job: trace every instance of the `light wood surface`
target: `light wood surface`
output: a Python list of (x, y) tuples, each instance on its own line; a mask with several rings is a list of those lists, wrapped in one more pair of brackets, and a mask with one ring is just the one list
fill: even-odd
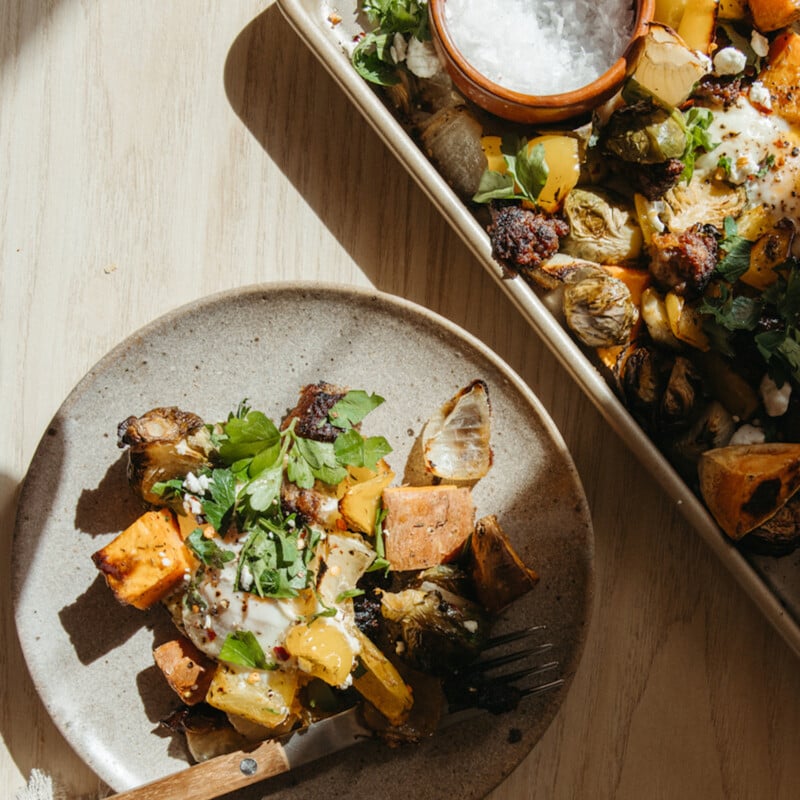
[(500, 354), (538, 393), (572, 450), (592, 507), (596, 529), (597, 597), (585, 656), (566, 703), (538, 746), (491, 797), (500, 798), (705, 798), (796, 798), (800, 789), (800, 675), (797, 659), (605, 424), (489, 278), (269, 2), (186, 0), (98, 3), (75, 0), (0, 0), (0, 360), (3, 419), (0, 436), (2, 642), (0, 648), (0, 796), (13, 797), (35, 767), (46, 769), (74, 796), (95, 796), (102, 787), (57, 731), (35, 693), (17, 643), (10, 604), (10, 555), (16, 493), (39, 438), (68, 391), (109, 348), (164, 311), (218, 290), (264, 281), (306, 278), (375, 287), (430, 307), (468, 329)]

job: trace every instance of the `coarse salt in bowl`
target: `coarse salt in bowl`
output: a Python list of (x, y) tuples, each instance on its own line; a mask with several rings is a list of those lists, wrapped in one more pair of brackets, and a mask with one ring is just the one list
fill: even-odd
[(495, 115), (518, 122), (555, 122), (585, 114), (615, 93), (629, 72), (627, 57), (635, 40), (644, 33), (653, 15), (654, 0), (605, 0), (599, 3), (588, 0), (428, 0), (433, 41), (455, 84), (469, 99)]

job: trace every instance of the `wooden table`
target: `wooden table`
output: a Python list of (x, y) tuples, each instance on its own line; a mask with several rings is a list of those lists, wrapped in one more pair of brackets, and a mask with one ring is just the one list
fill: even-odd
[(89, 3), (72, 0), (4, 0), (0, 1), (1, 347), (3, 425), (0, 430), (2, 644), (0, 648), (0, 795), (13, 796), (35, 766), (47, 769), (75, 796), (96, 796), (98, 782), (57, 731), (33, 689), (15, 636), (10, 597), (10, 555), (16, 493), (39, 438), (68, 391), (107, 350), (161, 313), (214, 291), (263, 281), (309, 279), (375, 287), (427, 306), (471, 331), (502, 356), (536, 391), (571, 447), (592, 508), (596, 530), (597, 594), (586, 654), (566, 703), (540, 743), (492, 798), (794, 798), (800, 786), (800, 676), (797, 659), (689, 527), (519, 317), (509, 302), (270, 4), (256, 0)]

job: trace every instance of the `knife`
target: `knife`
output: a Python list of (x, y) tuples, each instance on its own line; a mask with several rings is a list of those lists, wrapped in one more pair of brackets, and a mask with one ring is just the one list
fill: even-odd
[(134, 789), (113, 795), (107, 800), (209, 800), (286, 772), (331, 753), (344, 749), (373, 737), (373, 732), (360, 722), (357, 706), (344, 711), (274, 740), (268, 740), (253, 747), (218, 756)]

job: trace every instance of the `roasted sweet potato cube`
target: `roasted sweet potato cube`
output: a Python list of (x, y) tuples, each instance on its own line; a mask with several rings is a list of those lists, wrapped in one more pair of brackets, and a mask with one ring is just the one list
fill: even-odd
[(796, 0), (748, 0), (748, 5), (755, 25), (761, 32), (771, 32), (788, 26), (800, 18), (800, 2)]
[(386, 515), (384, 523), (385, 541), (385, 554), (393, 569), (397, 571), (421, 569), (452, 561), (461, 554), (474, 526), (474, 508), (470, 488), (450, 485), (417, 487), (391, 487), (384, 490), (382, 498)]
[(107, 545), (92, 555), (93, 562), (103, 574), (109, 587), (119, 601), (144, 610), (162, 599), (180, 584), (186, 574), (194, 565), (193, 557), (183, 542), (175, 516), (170, 510), (159, 510), (145, 513)]
[(199, 650), (190, 640), (181, 637), (167, 642), (154, 649), (153, 654), (155, 662), (164, 675), (169, 685), (186, 705), (194, 705), (204, 700), (216, 668), (216, 663)]
[(773, 108), (780, 110), (780, 116), (792, 123), (800, 123), (800, 34), (790, 30), (779, 34), (771, 44), (766, 64), (759, 76), (762, 83), (769, 91), (773, 101)]
[(498, 613), (531, 589), (539, 579), (537, 573), (523, 562), (494, 515), (489, 515), (478, 520), (471, 540), (470, 563), (478, 599), (485, 608), (494, 614)]

